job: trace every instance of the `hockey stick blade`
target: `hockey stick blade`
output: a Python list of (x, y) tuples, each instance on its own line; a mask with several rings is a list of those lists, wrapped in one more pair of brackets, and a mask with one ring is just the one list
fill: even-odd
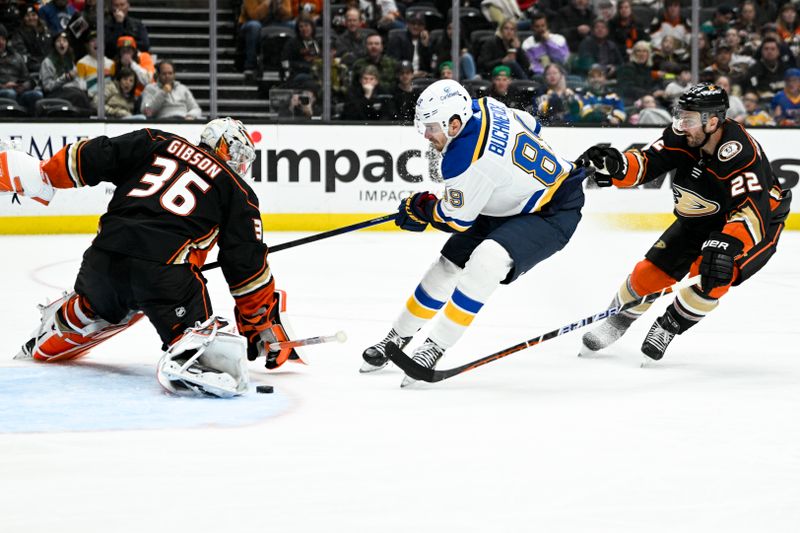
[(578, 321), (509, 347), (460, 366), (449, 369), (439, 370), (427, 368), (415, 362), (397, 346), (392, 343), (386, 343), (386, 356), (412, 379), (433, 383), (461, 374), (564, 334), (605, 319), (637, 306), (654, 301), (662, 296), (696, 284), (700, 281), (700, 276), (694, 276), (657, 292), (651, 293), (636, 300), (620, 306), (609, 308), (601, 312)]
[(271, 343), (268, 347), (270, 351), (278, 351), (282, 349), (334, 342), (346, 342), (347, 337), (344, 331), (340, 331), (335, 334), (327, 336), (319, 336), (302, 339), (284, 341)]

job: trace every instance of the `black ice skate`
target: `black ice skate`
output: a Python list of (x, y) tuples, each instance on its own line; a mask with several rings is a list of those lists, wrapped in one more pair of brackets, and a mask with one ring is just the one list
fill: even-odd
[(409, 343), (412, 337), (402, 337), (392, 328), (385, 338), (375, 345), (368, 348), (363, 352), (362, 357), (364, 362), (360, 370), (361, 373), (370, 373), (381, 369), (387, 365), (388, 359), (386, 356), (386, 345), (390, 342), (402, 349)]
[[(412, 360), (420, 365), (430, 369), (434, 368), (446, 351), (429, 338), (421, 345), (415, 349), (412, 356)], [(414, 384), (417, 380), (413, 379), (408, 376), (405, 376), (401, 384), (401, 389)]]
[(641, 347), (642, 352), (648, 357), (653, 360), (661, 360), (668, 346), (673, 339), (680, 331), (680, 327), (678, 323), (669, 313), (665, 313), (654, 322), (649, 331)]

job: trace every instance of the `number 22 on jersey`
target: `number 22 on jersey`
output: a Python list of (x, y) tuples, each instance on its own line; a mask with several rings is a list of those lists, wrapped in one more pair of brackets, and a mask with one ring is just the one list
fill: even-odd
[[(211, 185), (187, 168), (164, 192), (160, 198), (160, 203), (165, 210), (180, 216), (187, 216), (195, 209), (197, 201), (195, 195), (190, 186), (196, 187), (203, 194), (210, 189)], [(144, 198), (155, 194), (164, 187), (167, 182), (172, 179), (178, 170), (178, 163), (172, 159), (161, 157), (156, 157), (152, 165), (162, 169), (157, 173), (148, 173), (141, 177), (140, 183), (147, 185), (147, 189), (140, 189), (136, 188), (130, 191), (126, 196)]]

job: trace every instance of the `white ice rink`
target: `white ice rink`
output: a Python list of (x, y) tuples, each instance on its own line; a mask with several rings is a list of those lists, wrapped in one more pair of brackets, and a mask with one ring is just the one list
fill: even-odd
[[(2, 237), (0, 379), (0, 532), (403, 532), (787, 532), (800, 532), (800, 234), (787, 232), (772, 263), (744, 286), (733, 289), (715, 312), (686, 335), (675, 339), (662, 363), (641, 369), (638, 348), (648, 328), (667, 302), (660, 302), (608, 353), (589, 359), (576, 358), (581, 330), (440, 383), (401, 391), (401, 373), (395, 367), (375, 375), (358, 375), (362, 350), (382, 337), (445, 239), (446, 235), (370, 232), (340, 236), (276, 253), (270, 257), (278, 285), (288, 291), (290, 315), (297, 337), (347, 331), (348, 343), (306, 348), (309, 366), (290, 365), (269, 376), (260, 364), (252, 363), (254, 381), (275, 385), (275, 394), (228, 400), (179, 400), (162, 395), (153, 374), (160, 342), (145, 320), (70, 366), (40, 365), (10, 360), (39, 318), (35, 305), (71, 286), (90, 236)], [(464, 338), (439, 364), (445, 369), (603, 310), (621, 281), (654, 240), (656, 232), (601, 232), (584, 223), (567, 249), (493, 296)], [(231, 316), (232, 300), (218, 270), (208, 276), (217, 313)], [(271, 234), (272, 244), (298, 238), (300, 234)]]

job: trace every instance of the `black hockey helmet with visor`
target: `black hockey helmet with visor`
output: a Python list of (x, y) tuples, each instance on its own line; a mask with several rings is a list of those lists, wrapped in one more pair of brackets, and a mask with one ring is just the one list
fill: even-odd
[(721, 87), (712, 83), (705, 82), (694, 85), (680, 96), (673, 113), (673, 129), (680, 133), (687, 129), (706, 125), (711, 117), (717, 117), (720, 121), (724, 120), (727, 111), (729, 107), (729, 100), (727, 92)]

